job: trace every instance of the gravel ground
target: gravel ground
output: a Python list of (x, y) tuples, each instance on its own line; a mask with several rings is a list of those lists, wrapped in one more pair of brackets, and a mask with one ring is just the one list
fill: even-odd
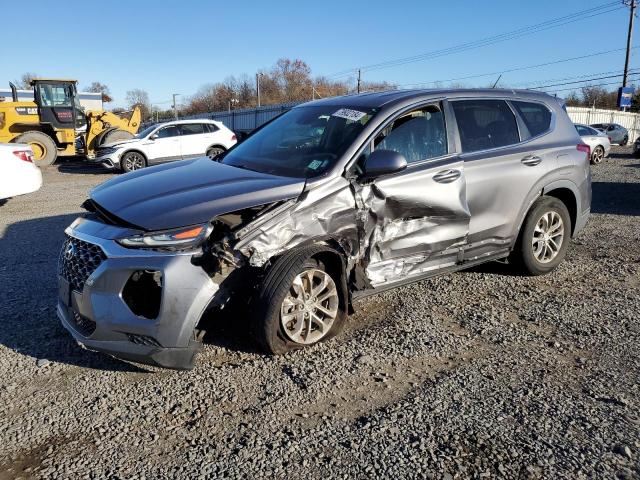
[(0, 207), (0, 379), (0, 480), (19, 477), (78, 478), (172, 478), (179, 477), (280, 478), (569, 478), (640, 478), (640, 296), (640, 162), (620, 148), (611, 159), (593, 169), (593, 215), (585, 231), (571, 245), (567, 260), (551, 275), (535, 278), (514, 277), (505, 265), (494, 264), (422, 282), (362, 300), (342, 336), (324, 344), (275, 359), (255, 352), (240, 320), (216, 322), (193, 372), (176, 372), (133, 365), (79, 349), (57, 321), (54, 308), (56, 295), (55, 265), (64, 227), (72, 221), (89, 189), (112, 175), (72, 164), (44, 169), (45, 186), (36, 194), (12, 199)]

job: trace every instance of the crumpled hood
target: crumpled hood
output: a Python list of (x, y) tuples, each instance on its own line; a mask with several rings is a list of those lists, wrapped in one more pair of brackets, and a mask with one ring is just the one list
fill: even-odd
[(242, 209), (297, 197), (302, 193), (305, 183), (304, 179), (275, 176), (224, 165), (205, 158), (175, 162), (140, 170), (111, 179), (92, 190), (90, 196), (100, 207), (123, 220), (146, 230), (160, 230), (204, 223), (219, 215)]
[(138, 142), (140, 141), (140, 139), (134, 138), (133, 139), (123, 140), (119, 140), (101, 145), (100, 146), (101, 148), (106, 147), (118, 147), (127, 144)]

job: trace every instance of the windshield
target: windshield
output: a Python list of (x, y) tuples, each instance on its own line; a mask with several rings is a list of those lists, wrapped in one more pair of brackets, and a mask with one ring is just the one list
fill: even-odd
[(147, 136), (153, 131), (157, 128), (157, 125), (153, 125), (149, 127), (148, 127), (134, 136), (134, 138), (141, 139), (145, 138)]
[(293, 109), (279, 117), (237, 146), (222, 158), (221, 163), (269, 174), (300, 178), (314, 177), (322, 174), (332, 167), (366, 125), (376, 112), (376, 109), (353, 109), (334, 106), (304, 106)]
[(36, 88), (38, 89), (41, 105), (47, 107), (69, 107), (73, 106), (73, 86), (68, 84), (55, 84), (39, 83)]

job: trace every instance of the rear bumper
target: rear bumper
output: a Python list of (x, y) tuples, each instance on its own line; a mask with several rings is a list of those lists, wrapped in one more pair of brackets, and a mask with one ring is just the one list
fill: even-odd
[[(196, 338), (195, 329), (201, 317), (219, 288), (203, 270), (191, 262), (194, 252), (188, 253), (159, 252), (124, 248), (111, 238), (116, 238), (120, 229), (84, 219), (80, 219), (65, 231), (70, 237), (101, 248), (105, 258), (90, 274), (79, 291), (71, 291), (65, 278), (59, 277), (59, 296), (57, 306), (57, 313), (63, 326), (69, 331), (76, 341), (87, 349), (106, 353), (122, 359), (174, 369), (189, 369), (193, 367), (195, 356), (201, 348), (201, 342)], [(139, 313), (123, 293), (126, 286), (136, 272), (159, 272), (161, 280), (161, 294), (156, 298), (142, 286), (138, 299), (157, 298), (157, 313), (148, 318)], [(97, 231), (106, 235), (107, 239), (96, 236)]]

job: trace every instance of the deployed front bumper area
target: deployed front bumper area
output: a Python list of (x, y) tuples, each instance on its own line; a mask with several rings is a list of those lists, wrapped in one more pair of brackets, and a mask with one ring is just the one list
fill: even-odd
[(66, 230), (67, 238), (60, 253), (58, 272), (59, 290), (57, 313), (62, 323), (78, 342), (87, 349), (104, 352), (123, 359), (177, 369), (188, 369), (193, 367), (195, 355), (202, 346), (195, 334), (196, 326), (218, 288), (202, 268), (191, 263), (194, 252), (167, 252), (126, 248), (118, 244), (114, 239), (122, 237), (126, 230), (86, 219), (80, 218)]

